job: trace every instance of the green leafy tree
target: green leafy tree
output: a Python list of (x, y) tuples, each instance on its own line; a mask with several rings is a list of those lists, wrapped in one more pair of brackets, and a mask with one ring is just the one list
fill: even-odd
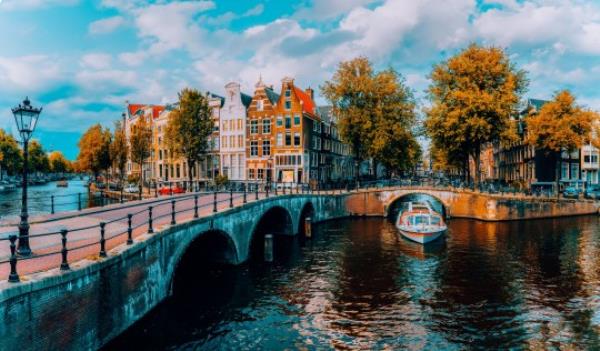
[(129, 154), (129, 145), (128, 145), (125, 132), (121, 122), (117, 121), (115, 124), (115, 127), (110, 146), (110, 150), (112, 161), (112, 165), (113, 169), (117, 171), (119, 176), (119, 182), (122, 186), (126, 171), (126, 166)]
[(170, 157), (183, 157), (187, 163), (189, 180), (192, 181), (192, 169), (195, 165), (206, 153), (209, 147), (208, 141), (213, 129), (214, 124), (212, 118), (208, 100), (205, 96), (198, 91), (193, 89), (184, 89), (179, 94), (179, 106), (170, 113), (165, 135), (165, 140), (170, 151)]
[(9, 175), (13, 175), (19, 173), (21, 170), (23, 160), (21, 151), (18, 144), (17, 140), (11, 135), (0, 129), (0, 153), (2, 156), (0, 159), (0, 178), (1, 180), (5, 170)]
[(77, 169), (82, 172), (91, 172), (96, 180), (101, 171), (106, 170), (110, 167), (111, 163), (110, 153), (111, 133), (107, 128), (102, 128), (100, 124), (96, 124), (88, 129), (82, 136), (78, 144), (79, 148), (79, 153), (77, 159)]
[[(562, 164), (562, 158), (560, 154), (563, 151), (571, 152), (581, 147), (585, 141), (590, 139), (594, 122), (598, 121), (599, 117), (598, 113), (584, 108), (577, 104), (574, 96), (568, 91), (564, 90), (559, 92), (554, 96), (553, 100), (543, 105), (539, 112), (530, 114), (526, 117), (528, 142), (538, 148), (550, 152), (554, 152), (558, 154), (558, 166), (556, 169), (556, 186), (559, 190), (560, 171)], [(598, 145), (598, 141), (594, 142)]]
[(425, 127), (428, 135), (438, 148), (457, 153), (456, 155), (448, 155), (450, 159), (454, 160), (460, 157), (467, 157), (460, 163), (467, 164), (469, 155), (475, 162), (475, 181), (479, 183), (480, 171), (480, 158), (482, 146), (489, 142), (509, 142), (517, 137), (511, 118), (517, 110), (520, 97), (526, 90), (527, 82), (524, 71), (516, 69), (502, 49), (494, 47), (483, 47), (473, 43), (464, 50), (447, 60), (435, 66), (430, 76), (431, 82), (428, 91), (432, 106), (426, 110)]
[(401, 76), (391, 69), (376, 73), (367, 57), (359, 57), (349, 61), (341, 62), (331, 80), (326, 82), (321, 88), (323, 94), (331, 103), (335, 113), (339, 119), (340, 134), (343, 140), (349, 144), (355, 161), (355, 175), (359, 175), (359, 163), (371, 156), (375, 162), (380, 162), (394, 170), (400, 170), (409, 167), (420, 152), (411, 129), (416, 120), (415, 109), (415, 103), (411, 92), (404, 84)]
[(149, 119), (145, 116), (139, 116), (137, 121), (132, 125), (130, 136), (130, 149), (131, 159), (134, 163), (138, 164), (140, 169), (139, 186), (140, 195), (141, 194), (144, 183), (143, 163), (151, 156), (152, 140), (152, 132)]

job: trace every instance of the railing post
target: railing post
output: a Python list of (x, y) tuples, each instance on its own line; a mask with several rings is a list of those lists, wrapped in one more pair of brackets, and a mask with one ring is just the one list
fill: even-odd
[(11, 254), (10, 259), (10, 273), (8, 278), (8, 282), (13, 283), (19, 282), (20, 281), (19, 277), (17, 273), (17, 264), (16, 245), (17, 235), (13, 234), (12, 233), (9, 237), (10, 243), (10, 250)]
[(172, 200), (171, 203), (171, 223), (169, 224), (174, 225), (176, 224), (176, 222), (175, 215), (176, 217), (175, 210), (175, 205), (176, 201), (174, 200)]
[(123, 188), (121, 184), (120, 195), (120, 203), (123, 204), (124, 202), (123, 192)]
[(158, 198), (158, 183), (156, 182), (154, 182), (154, 188), (155, 198)]
[(103, 207), (104, 205), (104, 191), (102, 190), (100, 190), (101, 197), (100, 202), (100, 206)]
[(243, 183), (243, 203), (246, 204), (247, 202), (247, 200), (246, 183)]
[(62, 256), (62, 261), (60, 266), (60, 270), (69, 270), (70, 268), (67, 259), (68, 250), (67, 249), (67, 229), (63, 229), (61, 230), (62, 244), (62, 248), (61, 252)]
[(230, 208), (233, 208), (233, 190), (234, 189), (230, 188), (230, 202), (229, 204)]
[(213, 193), (213, 212), (216, 213), (217, 211), (217, 193), (215, 190)]
[(100, 249), (99, 256), (102, 257), (106, 257), (107, 255), (105, 249), (105, 227), (106, 223), (105, 222), (101, 222), (99, 223), (100, 227)]
[(268, 198), (269, 196), (269, 187), (266, 183), (265, 188), (265, 198)]
[(286, 182), (281, 183), (283, 184), (282, 191), (283, 195), (287, 194), (286, 193)]
[(198, 210), (198, 194), (194, 195), (194, 218), (198, 218), (199, 217)]
[(255, 184), (255, 199), (257, 200), (259, 199), (258, 188), (258, 184)]
[(133, 243), (132, 234), (132, 214), (128, 214), (127, 216), (128, 220), (128, 224), (127, 235), (128, 235), (127, 244), (130, 245)]
[(154, 233), (153, 226), (153, 215), (152, 210), (153, 212), (153, 208), (154, 207), (150, 206), (148, 208), (148, 216), (149, 214), (148, 223), (148, 233), (150, 234)]
[(169, 192), (171, 196), (173, 195), (172, 188), (172, 182), (169, 182)]
[(51, 195), (51, 214), (54, 214), (55, 213), (54, 200), (54, 195)]
[(278, 186), (278, 183), (274, 183), (274, 195), (277, 196), (278, 194), (278, 188), (277, 190)]
[(294, 183), (296, 184), (296, 194), (299, 194), (300, 193), (299, 184), (298, 183)]
[(78, 193), (78, 211), (81, 211), (82, 208), (81, 203), (81, 193)]

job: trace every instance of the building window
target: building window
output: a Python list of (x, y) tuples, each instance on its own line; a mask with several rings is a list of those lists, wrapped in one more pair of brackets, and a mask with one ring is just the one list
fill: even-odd
[(277, 139), (276, 142), (277, 146), (282, 146), (283, 144), (283, 138), (282, 133), (278, 133), (277, 135)]
[(291, 134), (290, 132), (286, 132), (285, 139), (285, 144), (286, 146), (290, 146), (291, 144)]
[(263, 100), (258, 100), (257, 103), (257, 110), (259, 111), (263, 111), (264, 107), (264, 103)]
[(159, 160), (162, 160), (163, 158), (163, 156), (162, 149), (159, 149)]
[(258, 132), (258, 120), (252, 120), (250, 124), (250, 130), (251, 134), (257, 134)]
[(288, 88), (285, 92), (285, 97), (290, 97), (291, 95), (291, 89)]
[(181, 165), (177, 164), (176, 169), (176, 174), (177, 178), (180, 178), (180, 166)]
[(565, 162), (562, 162), (561, 171), (561, 179), (568, 179), (569, 164)]
[(248, 170), (248, 178), (250, 179), (254, 179), (255, 177), (255, 170), (251, 168), (249, 169)]
[(260, 180), (264, 179), (264, 169), (260, 168), (258, 170), (258, 179), (262, 179)]
[(300, 125), (300, 123), (301, 119), (299, 114), (295, 114), (297, 115), (294, 115), (294, 124), (296, 125)]
[(290, 110), (291, 108), (291, 101), (287, 100), (289, 101), (285, 101), (285, 108), (286, 110)]
[(258, 141), (251, 141), (250, 154), (252, 156), (258, 156)]
[(263, 150), (263, 156), (269, 156), (271, 154), (270, 151), (270, 140), (263, 140), (262, 144)]
[(263, 122), (263, 134), (269, 134), (271, 131), (271, 120), (269, 119), (264, 119)]
[(298, 132), (294, 133), (294, 144), (295, 146), (299, 146), (300, 144), (300, 134), (301, 133)]
[(226, 148), (227, 146), (227, 138), (224, 136), (220, 138), (222, 139), (221, 143), (223, 148)]
[(579, 177), (579, 164), (577, 163), (570, 163), (570, 178), (573, 179), (578, 179)]
[(286, 116), (285, 119), (285, 127), (286, 129), (290, 129), (291, 127), (291, 118), (290, 116)]
[(283, 120), (281, 116), (278, 116), (277, 119), (277, 126), (281, 127), (283, 124)]

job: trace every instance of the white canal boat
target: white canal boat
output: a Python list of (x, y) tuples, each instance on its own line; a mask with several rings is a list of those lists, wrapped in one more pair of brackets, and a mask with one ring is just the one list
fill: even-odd
[(431, 206), (425, 202), (408, 202), (408, 208), (400, 212), (397, 219), (396, 226), (402, 235), (408, 239), (422, 244), (426, 244), (435, 240), (444, 234), (447, 228), (442, 216), (438, 213), (432, 210)]

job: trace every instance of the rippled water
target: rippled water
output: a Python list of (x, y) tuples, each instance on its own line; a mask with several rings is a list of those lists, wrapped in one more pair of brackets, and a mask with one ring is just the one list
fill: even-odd
[(272, 266), (255, 262), (239, 267), (220, 267), (198, 263), (176, 286), (177, 293), (107, 347), (116, 350), (147, 349), (221, 350), (354, 349), (464, 350), (469, 349), (600, 349), (600, 221), (595, 216), (564, 219), (501, 223), (489, 223), (467, 220), (450, 220), (447, 238), (426, 249), (399, 237), (393, 225), (384, 219), (352, 219), (329, 222), (316, 226), (314, 240), (306, 242), (296, 239), (277, 241), (277, 260)]

